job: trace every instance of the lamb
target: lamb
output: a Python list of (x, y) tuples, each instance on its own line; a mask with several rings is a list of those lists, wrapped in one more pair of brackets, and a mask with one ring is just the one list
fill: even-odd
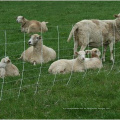
[(41, 36), (37, 34), (33, 34), (35, 35), (32, 35), (29, 41), (28, 40), (29, 45), (33, 45), (30, 47), (22, 53), (20, 58), (18, 59), (21, 59), (25, 61), (27, 61), (35, 65), (37, 64), (46, 63), (50, 61), (55, 59), (56, 57), (56, 53), (53, 49), (48, 47), (44, 45), (43, 44)]
[(6, 62), (5, 71), (5, 76), (20, 76), (18, 68), (14, 65), (12, 64), (10, 59), (8, 58), (10, 57), (6, 57), (2, 59), (1, 62), (3, 62), (1, 63)]
[(28, 20), (22, 16), (18, 16), (16, 20), (17, 22), (21, 24), (21, 32), (31, 33), (40, 32), (44, 32), (48, 31), (48, 29), (46, 25), (48, 22), (42, 21), (44, 22), (40, 22), (35, 20)]
[(103, 67), (102, 60), (100, 58), (101, 52), (98, 50), (100, 49), (94, 48), (91, 50), (87, 50), (85, 51), (87, 55), (89, 52), (91, 54), (91, 58), (85, 58), (85, 68), (88, 69), (97, 69), (95, 68), (101, 69)]
[(85, 50), (86, 54), (90, 53), (91, 54), (91, 58), (96, 57), (100, 58), (101, 54), (100, 50), (96, 48), (91, 49), (93, 50)]
[(3, 61), (3, 59), (0, 63), (0, 78), (4, 78), (6, 73), (5, 68), (7, 64), (7, 61)]
[(85, 50), (85, 49), (87, 46), (88, 45), (92, 47), (99, 47), (103, 45), (104, 49), (104, 52), (102, 58), (104, 62), (105, 60), (105, 56), (106, 50), (109, 44), (111, 56), (110, 58), (114, 63), (113, 52), (113, 44), (118, 41), (120, 41), (120, 30), (119, 32), (120, 26), (120, 14), (116, 15), (115, 16), (116, 19), (112, 20), (83, 20), (75, 24), (70, 33), (67, 41), (69, 42), (73, 34), (74, 36), (74, 54), (77, 50), (78, 45), (82, 47), (81, 48), (80, 50)]
[[(88, 69), (97, 69), (97, 68), (101, 69), (103, 67), (101, 59), (99, 57), (101, 54), (99, 50), (99, 49), (94, 48), (94, 49), (91, 50), (81, 51), (75, 53), (78, 57), (75, 59), (70, 60), (64, 59), (58, 60), (52, 63), (49, 68), (48, 72), (54, 74), (64, 74), (68, 73), (72, 71), (73, 72), (83, 72)], [(89, 54), (87, 53), (90, 52), (92, 57), (93, 58), (85, 58), (85, 54)]]
[(84, 64), (85, 56), (85, 51), (80, 51), (75, 53), (79, 56), (75, 59), (69, 60), (65, 59), (61, 59), (56, 61), (51, 64), (48, 70), (49, 73), (56, 74), (65, 74), (71, 72), (71, 71), (76, 72), (84, 72), (85, 68)]

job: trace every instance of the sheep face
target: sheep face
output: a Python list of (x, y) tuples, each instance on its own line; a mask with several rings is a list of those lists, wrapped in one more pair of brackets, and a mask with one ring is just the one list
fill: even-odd
[(23, 23), (24, 21), (24, 17), (22, 16), (18, 16), (16, 20), (18, 23)]
[(9, 57), (6, 57), (2, 59), (1, 62), (2, 63), (8, 64), (12, 62), (10, 61)]
[(101, 53), (99, 49), (95, 48), (94, 47), (91, 51), (92, 53), (92, 57), (100, 57)]
[(78, 51), (80, 52), (75, 52), (75, 54), (79, 57), (77, 57), (80, 61), (84, 61), (85, 59), (85, 53), (86, 55), (85, 51)]
[(41, 36), (37, 34), (34, 34), (34, 36), (33, 34), (28, 42), (29, 45), (35, 46), (38, 42), (39, 41), (41, 40)]

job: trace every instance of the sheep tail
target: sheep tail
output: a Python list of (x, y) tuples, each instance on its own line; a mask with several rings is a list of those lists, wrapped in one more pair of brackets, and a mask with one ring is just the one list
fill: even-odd
[(71, 39), (74, 33), (78, 27), (78, 26), (79, 25), (75, 24), (72, 29), (67, 40), (68, 43)]

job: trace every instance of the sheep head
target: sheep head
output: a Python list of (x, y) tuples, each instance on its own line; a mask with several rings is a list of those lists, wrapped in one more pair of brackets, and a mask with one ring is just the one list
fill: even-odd
[(80, 61), (84, 61), (85, 59), (85, 53), (86, 55), (85, 51), (78, 51), (80, 52), (76, 52), (74, 53), (78, 56), (77, 59), (79, 59)]
[(37, 34), (34, 34), (34, 36), (33, 34), (28, 42), (28, 44), (34, 46), (41, 40), (41, 36)]
[(18, 16), (16, 19), (17, 22), (20, 23), (24, 23), (25, 18), (22, 16)]
[(100, 57), (101, 53), (99, 49), (95, 48), (91, 49), (93, 50), (87, 50), (85, 51), (86, 55), (89, 54), (91, 54), (92, 59), (94, 57)]
[(10, 61), (9, 57), (6, 57), (2, 59), (1, 62), (2, 63), (8, 64), (11, 63), (11, 59)]
[(99, 49), (95, 48), (94, 48), (91, 50), (92, 54), (91, 52), (92, 57), (100, 57), (101, 53)]

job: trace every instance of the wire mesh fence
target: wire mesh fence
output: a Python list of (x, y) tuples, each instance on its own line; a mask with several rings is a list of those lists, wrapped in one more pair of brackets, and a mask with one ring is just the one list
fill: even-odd
[[(0, 35), (0, 49), (1, 47), (0, 54), (0, 60), (4, 57), (9, 56), (13, 64), (17, 66), (20, 72), (20, 76), (0, 78), (0, 100), (5, 100), (11, 98), (19, 98), (21, 94), (25, 94), (26, 95), (31, 93), (31, 94), (35, 95), (37, 92), (42, 91), (46, 91), (50, 90), (58, 83), (60, 84), (69, 86), (69, 85), (72, 80), (73, 83), (73, 79), (78, 79), (78, 81), (84, 80), (87, 75), (91, 75), (98, 76), (100, 72), (104, 72), (108, 75), (114, 70), (117, 75), (120, 71), (120, 70), (118, 66), (119, 62), (119, 58), (120, 56), (118, 50), (119, 52), (120, 46), (119, 48), (119, 43), (114, 44), (114, 62), (109, 62), (110, 55), (108, 51), (106, 57), (106, 62), (102, 64), (105, 66), (101, 69), (93, 70), (86, 70), (85, 72), (79, 73), (74, 73), (71, 69), (71, 73), (67, 74), (57, 74), (53, 75), (48, 72), (49, 67), (53, 61), (43, 64), (39, 64), (35, 66), (33, 66), (33, 64), (19, 60), (18, 59), (23, 51), (24, 51), (29, 47), (28, 45), (28, 41), (30, 37), (30, 35), (25, 33), (21, 33), (19, 30), (15, 29), (11, 30), (1, 30)], [(74, 59), (73, 51), (74, 45), (74, 34), (73, 36), (73, 40), (71, 40), (68, 44), (67, 41), (67, 37), (72, 27), (73, 26), (69, 26), (65, 25), (67, 26), (49, 26), (49, 31), (45, 33), (41, 33), (41, 35), (43, 39), (43, 44), (54, 49), (55, 50), (57, 55), (55, 61), (61, 59)], [(100, 49), (103, 56), (103, 43), (101, 43), (102, 45)], [(113, 28), (114, 34), (114, 41), (115, 39), (115, 31)], [(89, 45), (88, 45), (87, 49), (91, 49)], [(89, 33), (88, 35), (88, 41), (89, 39)], [(103, 42), (103, 38), (101, 37), (101, 38)]]

